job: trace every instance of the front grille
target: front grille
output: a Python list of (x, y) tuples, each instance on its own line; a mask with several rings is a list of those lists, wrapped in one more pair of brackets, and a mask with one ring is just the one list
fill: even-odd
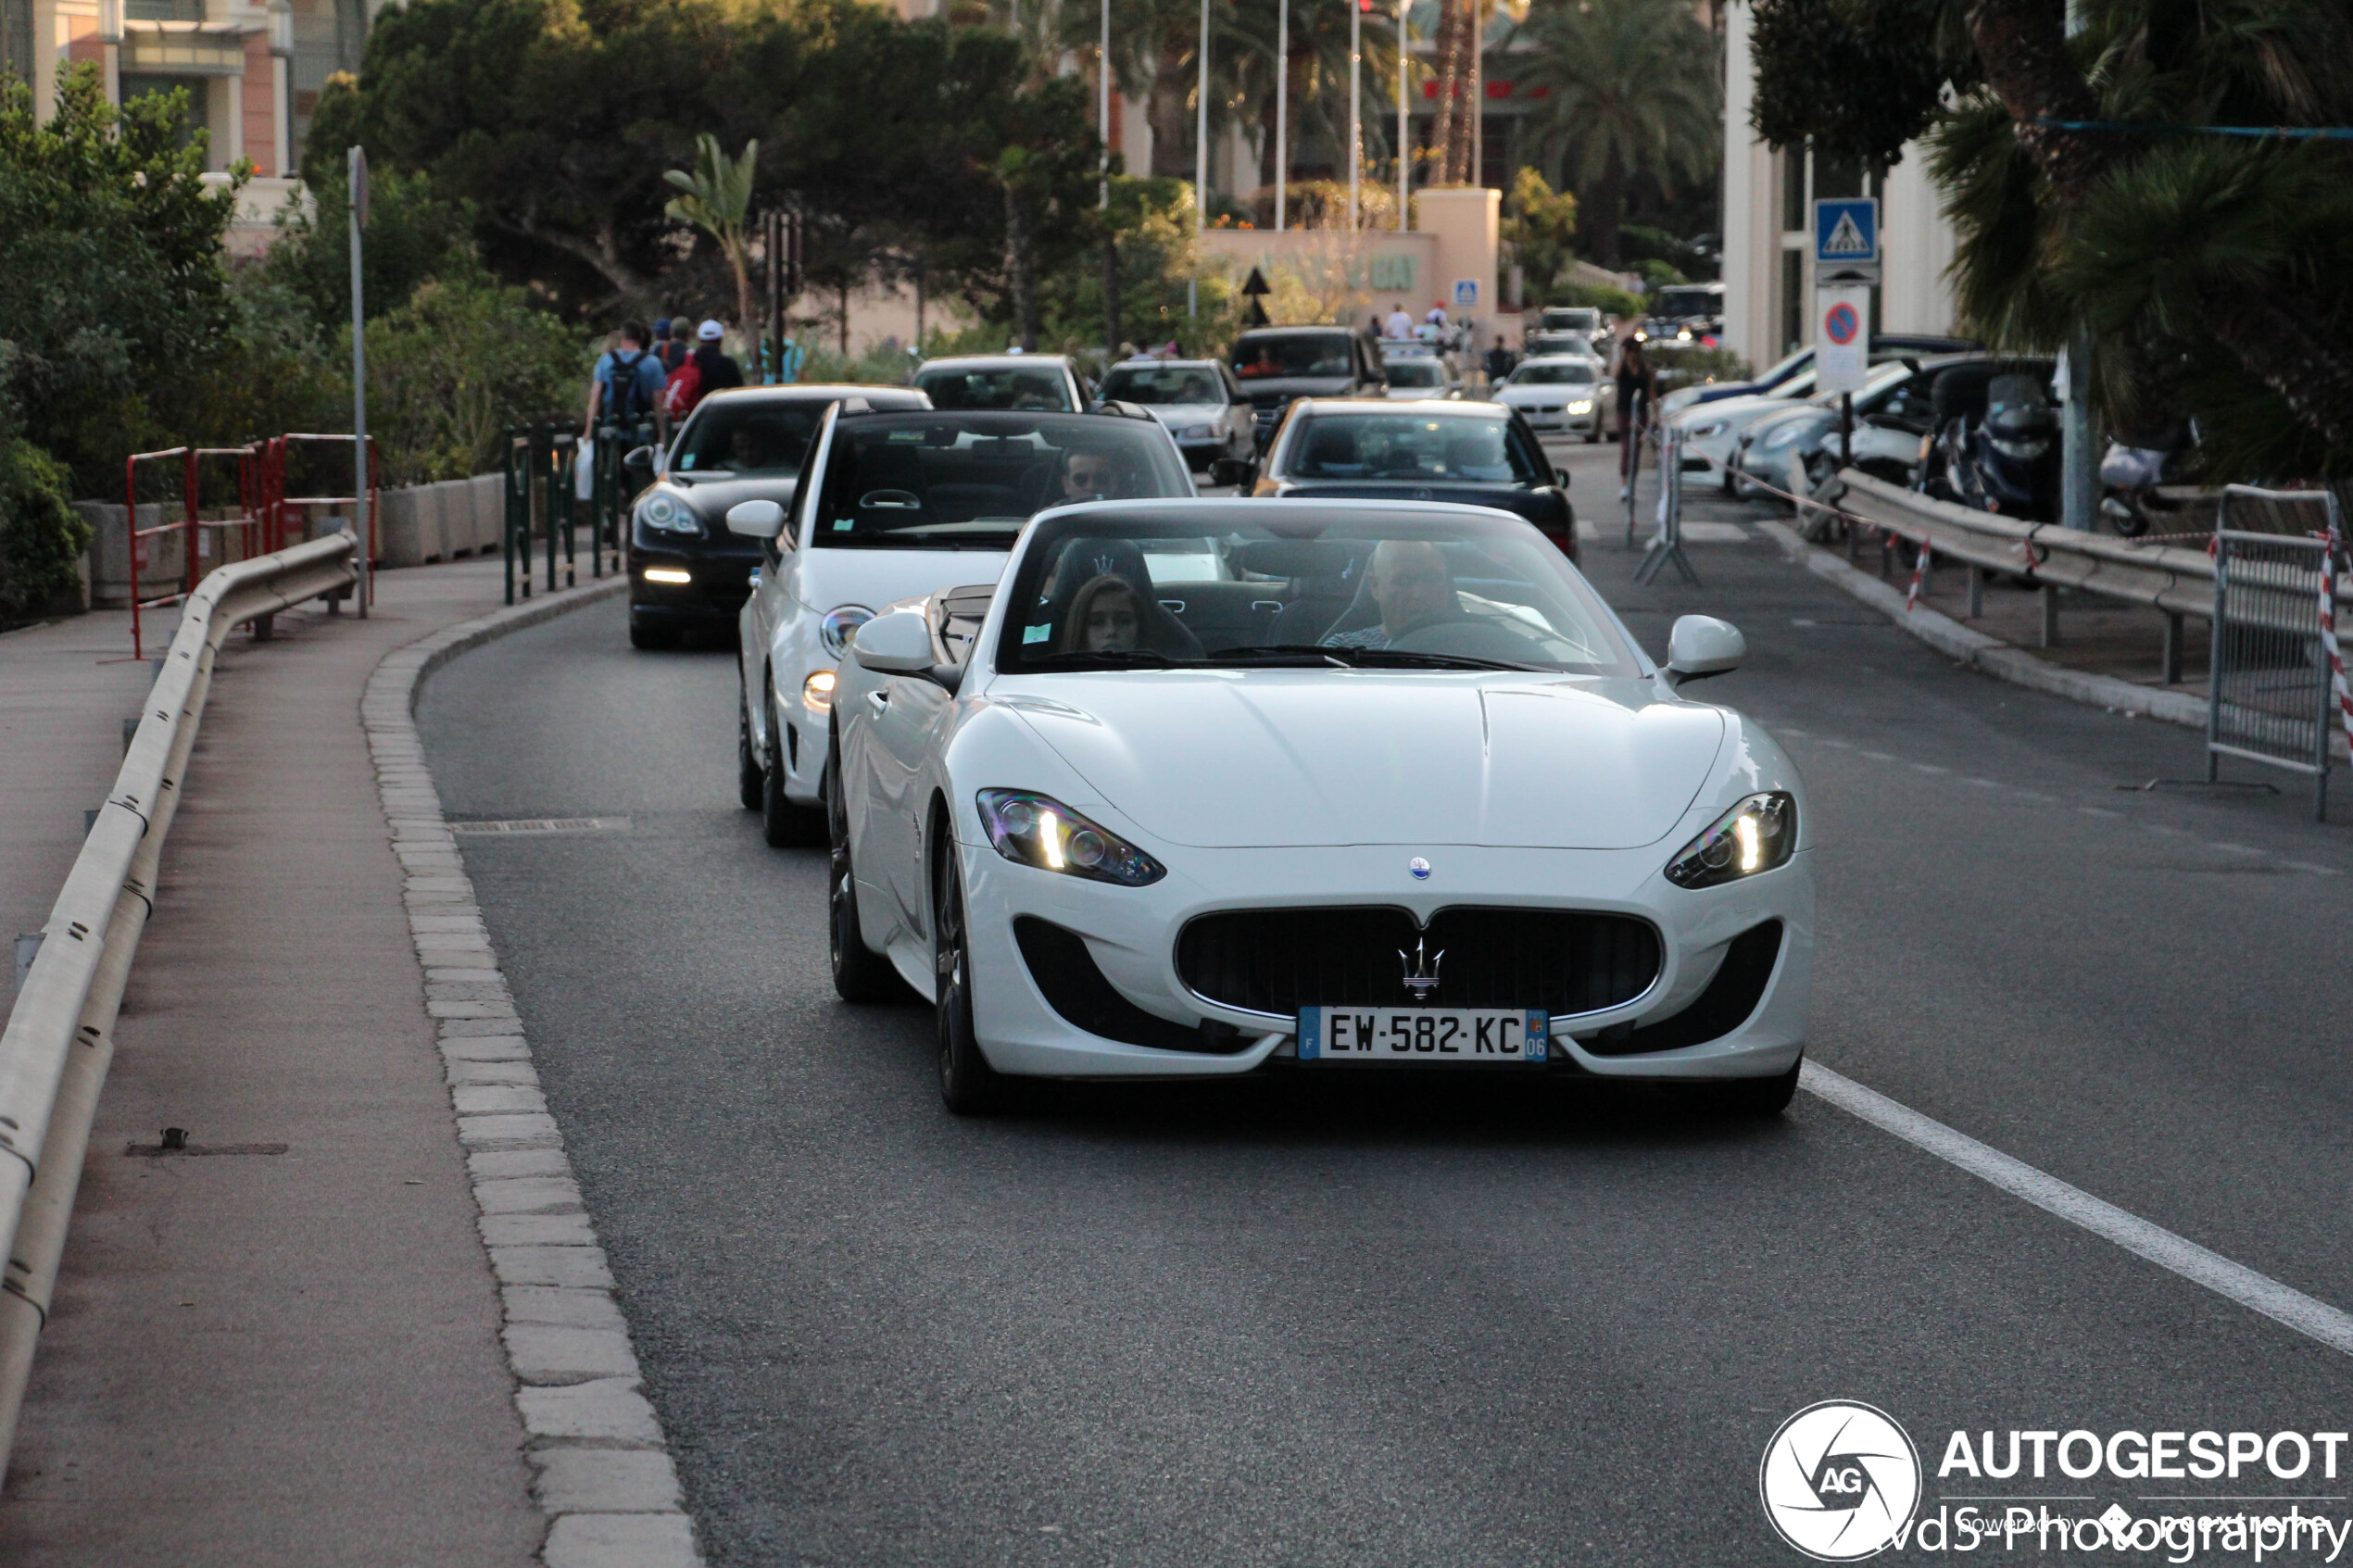
[(1444, 954), (1429, 1005), (1544, 1009), (1554, 1017), (1589, 1013), (1629, 1003), (1651, 988), (1663, 961), (1657, 933), (1646, 921), (1596, 912), (1498, 908), (1457, 908), (1439, 910), (1424, 930), (1402, 908), (1340, 907), (1236, 911), (1200, 916), (1178, 936), (1177, 969), (1187, 987), (1205, 1000), (1252, 1012), (1289, 1017), (1303, 1005), (1412, 1006), (1418, 1000), (1405, 988), (1402, 953)]

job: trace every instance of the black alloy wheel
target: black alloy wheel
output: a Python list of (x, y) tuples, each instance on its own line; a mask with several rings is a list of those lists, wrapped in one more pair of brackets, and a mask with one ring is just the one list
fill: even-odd
[(1776, 1118), (1784, 1112), (1792, 1101), (1798, 1085), (1803, 1057), (1784, 1073), (1768, 1077), (1725, 1080), (1710, 1086), (1710, 1096), (1717, 1107), (1728, 1115), (1743, 1118)]
[(958, 1115), (983, 1115), (1001, 1108), (1006, 1098), (1006, 1080), (992, 1068), (976, 1044), (970, 991), (970, 963), (964, 905), (951, 839), (937, 855), (938, 873), (935, 880), (935, 997), (940, 1091), (947, 1109)]
[(829, 845), (828, 906), (829, 963), (834, 987), (845, 1001), (861, 1004), (889, 1000), (902, 993), (899, 975), (887, 958), (873, 951), (864, 942), (859, 922), (846, 808), (840, 784), (837, 734), (828, 758), (824, 792)]
[(823, 809), (800, 806), (789, 801), (785, 792), (785, 767), (782, 721), (772, 702), (767, 709), (768, 721), (760, 800), (764, 842), (771, 847), (812, 847), (824, 842), (825, 824)]
[(758, 751), (754, 745), (749, 721), (749, 694), (739, 663), (738, 744), (738, 778), (739, 802), (744, 809), (757, 810), (762, 808), (764, 772)]

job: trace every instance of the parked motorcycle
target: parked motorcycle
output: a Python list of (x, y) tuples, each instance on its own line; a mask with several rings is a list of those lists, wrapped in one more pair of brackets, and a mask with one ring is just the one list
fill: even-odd
[(2195, 443), (2195, 433), (2180, 424), (2145, 432), (2125, 433), (2109, 445), (2100, 464), (2099, 478), (2104, 490), (2099, 511), (2120, 535), (2139, 538), (2156, 526), (2177, 521), (2186, 503), (2160, 495), (2160, 486), (2178, 483), (2187, 466), (2187, 454)]
[(1923, 467), (1923, 490), (1969, 507), (2030, 521), (2055, 521), (2059, 511), (2059, 420), (2039, 375), (2007, 374), (1994, 377), (1987, 387), (1983, 417), (1971, 420), (1966, 412), (1953, 414), (1939, 429), (1933, 460)]

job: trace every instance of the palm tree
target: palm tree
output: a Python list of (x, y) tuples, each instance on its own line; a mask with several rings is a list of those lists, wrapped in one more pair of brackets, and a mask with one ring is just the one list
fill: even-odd
[(1530, 125), (1547, 157), (1564, 158), (1567, 183), (1578, 190), (1589, 249), (1597, 257), (1615, 261), (1629, 186), (1645, 175), (1670, 194), (1680, 183), (1705, 179), (1716, 169), (1721, 151), (1720, 49), (1715, 37), (1680, 0), (1538, 0), (1525, 29), (1541, 48), (1516, 74), (1531, 87), (1548, 90)]
[(698, 135), (696, 171), (667, 170), (664, 179), (685, 194), (669, 201), (664, 211), (672, 220), (702, 228), (719, 245), (735, 274), (738, 298), (737, 328), (748, 333), (756, 331), (747, 231), (759, 149), (758, 140), (748, 141), (742, 155), (731, 160), (712, 134)]

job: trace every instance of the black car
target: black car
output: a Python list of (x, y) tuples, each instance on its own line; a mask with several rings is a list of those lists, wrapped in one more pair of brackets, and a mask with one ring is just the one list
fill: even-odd
[(1312, 399), (1298, 401), (1280, 428), (1252, 494), (1265, 496), (1353, 497), (1464, 503), (1512, 510), (1533, 523), (1574, 561), (1578, 554), (1567, 474), (1548, 465), (1537, 439), (1516, 410), (1496, 404)]
[(634, 502), (630, 532), (630, 641), (637, 648), (674, 646), (685, 633), (707, 629), (731, 635), (761, 552), (757, 541), (730, 533), (724, 520), (729, 508), (748, 499), (789, 500), (812, 436), (829, 405), (857, 396), (876, 411), (930, 408), (925, 394), (908, 388), (834, 384), (742, 388), (713, 393), (701, 401), (673, 437), (665, 471)]
[(1259, 448), (1263, 453), (1290, 405), (1300, 397), (1384, 397), (1389, 383), (1375, 341), (1350, 328), (1334, 326), (1265, 328), (1245, 332), (1237, 338), (1230, 357), (1233, 371), (1252, 406)]

